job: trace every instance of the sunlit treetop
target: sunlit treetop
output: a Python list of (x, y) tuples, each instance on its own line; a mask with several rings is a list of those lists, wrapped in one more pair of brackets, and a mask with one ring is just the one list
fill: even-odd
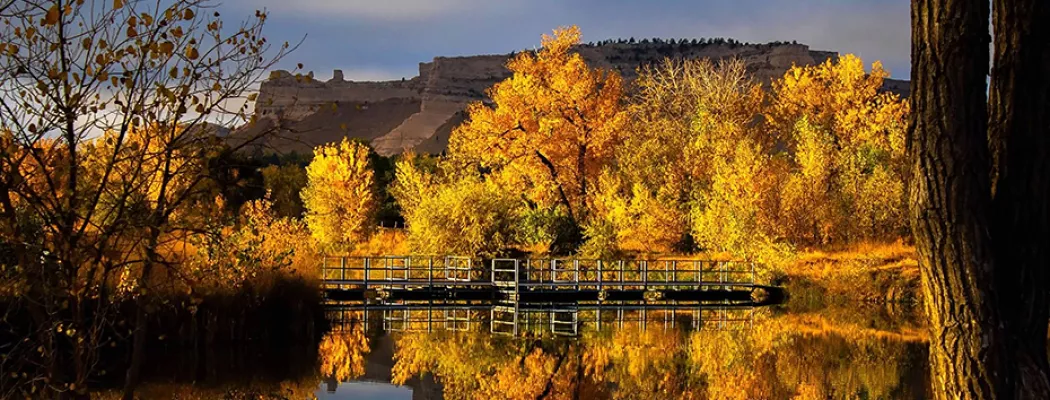
[(576, 26), (554, 30), (553, 36), (544, 35), (542, 41), (543, 48), (534, 54), (527, 52), (518, 55), (506, 64), (513, 75), (488, 90), (493, 106), (475, 102), (468, 109), (468, 121), (456, 129), (450, 139), (449, 153), (453, 159), (514, 176), (521, 183), (532, 200), (544, 205), (563, 205), (570, 215), (585, 213), (588, 193), (602, 165), (612, 154), (614, 145), (620, 141), (621, 128), (625, 119), (622, 109), (622, 81), (617, 73), (588, 67), (580, 55), (569, 50), (580, 41), (580, 30)]
[(810, 123), (829, 129), (846, 146), (856, 143), (876, 141), (886, 148), (892, 148), (895, 153), (904, 153), (903, 135), (886, 134), (893, 131), (903, 131), (908, 107), (898, 95), (881, 90), (884, 81), (889, 75), (880, 62), (873, 63), (870, 72), (866, 72), (862, 59), (848, 53), (835, 61), (829, 60), (819, 65), (793, 68), (784, 75), (783, 79), (774, 81), (773, 86), (775, 101), (768, 115), (771, 122), (781, 130), (790, 129), (804, 115)]

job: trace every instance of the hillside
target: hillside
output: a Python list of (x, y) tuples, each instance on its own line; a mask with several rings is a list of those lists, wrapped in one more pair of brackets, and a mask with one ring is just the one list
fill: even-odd
[[(333, 78), (327, 81), (314, 80), (312, 73), (298, 78), (285, 71), (275, 71), (261, 86), (255, 112), (260, 118), (255, 126), (239, 128), (235, 135), (271, 127), (280, 115), (285, 122), (278, 137), (258, 146), (278, 152), (304, 152), (316, 145), (338, 140), (345, 136), (368, 140), (379, 154), (390, 156), (411, 148), (421, 152), (438, 153), (444, 150), (453, 127), (463, 119), (463, 111), (470, 102), (484, 100), (485, 89), (510, 76), (504, 65), (513, 54), (454, 57), (440, 57), (419, 64), (419, 75), (411, 79), (385, 82), (358, 82), (345, 80), (341, 71), (334, 71)], [(767, 83), (780, 76), (794, 65), (813, 65), (838, 56), (836, 52), (812, 51), (807, 45), (782, 43), (760, 44), (742, 44), (732, 41), (704, 42), (655, 42), (633, 43), (607, 41), (600, 44), (579, 45), (576, 49), (591, 66), (619, 71), (627, 81), (635, 79), (637, 67), (661, 61), (666, 57), (693, 59), (707, 58), (718, 59), (735, 57), (743, 60), (757, 81)], [(908, 83), (901, 81), (887, 81), (886, 89), (906, 95)]]

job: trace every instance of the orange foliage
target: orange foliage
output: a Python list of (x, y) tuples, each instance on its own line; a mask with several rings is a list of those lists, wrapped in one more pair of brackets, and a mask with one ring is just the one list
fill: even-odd
[(514, 75), (492, 87), (488, 92), (493, 104), (474, 103), (468, 109), (468, 121), (456, 129), (450, 138), (449, 153), (454, 161), (468, 165), (477, 165), (507, 175), (507, 183), (516, 190), (523, 189), (531, 200), (543, 206), (563, 206), (577, 222), (584, 220), (596, 176), (608, 161), (620, 139), (620, 130), (625, 118), (622, 109), (622, 81), (617, 73), (589, 68), (579, 54), (570, 51), (571, 47), (579, 43), (581, 35), (577, 26), (555, 30), (554, 36), (543, 36), (542, 49), (535, 53), (523, 52), (506, 64)]

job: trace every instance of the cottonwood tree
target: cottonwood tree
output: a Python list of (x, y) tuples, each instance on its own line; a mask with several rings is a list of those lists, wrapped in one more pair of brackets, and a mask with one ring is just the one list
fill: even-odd
[(615, 72), (589, 68), (579, 54), (570, 49), (580, 43), (580, 30), (574, 26), (555, 30), (553, 36), (543, 35), (542, 50), (522, 53), (506, 64), (513, 75), (487, 90), (493, 104), (475, 103), (468, 107), (468, 121), (456, 129), (450, 138), (449, 155), (456, 162), (476, 163), (480, 168), (513, 177), (524, 187), (531, 201), (541, 207), (561, 207), (575, 227), (587, 221), (591, 193), (598, 174), (619, 141), (625, 114), (622, 109), (622, 80)]
[(272, 47), (261, 34), (268, 14), (257, 11), (253, 19), (228, 28), (208, 0), (142, 1), (27, 0), (0, 7), (0, 127), (4, 151), (0, 152), (0, 233), (14, 255), (21, 297), (38, 330), (26, 341), (39, 351), (25, 351), (22, 367), (37, 365), (37, 375), (12, 386), (15, 392), (84, 393), (87, 380), (97, 372), (97, 347), (117, 339), (106, 336), (105, 324), (112, 323), (107, 308), (116, 301), (121, 282), (137, 304), (131, 362), (127, 373), (125, 397), (131, 398), (144, 360), (146, 307), (153, 275), (174, 265), (166, 247), (195, 226), (186, 219), (187, 205), (198, 200), (209, 171), (206, 159), (226, 147), (209, 130), (208, 121), (222, 124), (247, 120), (247, 91), (264, 72), (293, 48), (287, 44)]
[[(1049, 399), (1047, 344), (1050, 272), (1050, 128), (1050, 34), (1050, 3), (1034, 0), (1002, 1), (912, 0), (912, 119), (910, 129), (914, 174), (911, 186), (911, 211), (931, 332), (930, 356), (935, 395), (939, 398), (978, 399)], [(993, 46), (990, 87), (987, 83), (990, 38)], [(995, 38), (988, 32), (990, 19)]]
[(834, 62), (830, 60), (818, 65), (792, 68), (780, 79), (773, 81), (773, 97), (765, 116), (790, 152), (794, 170), (782, 192), (784, 235), (799, 243), (815, 243), (844, 242), (895, 236), (906, 232), (904, 181), (905, 171), (905, 136), (908, 107), (897, 94), (880, 90), (888, 75), (879, 62), (872, 64), (870, 72), (866, 72), (863, 61), (854, 55), (844, 55)]
[(341, 142), (319, 146), (314, 149), (314, 158), (306, 168), (307, 184), (301, 194), (306, 213), (304, 218), (312, 235), (323, 251), (348, 251), (368, 238), (375, 231), (375, 216), (377, 208), (374, 173), (369, 160), (369, 149), (367, 145), (344, 138)]
[[(750, 177), (741, 182), (726, 182), (726, 169), (746, 161), (757, 161), (767, 156), (770, 141), (760, 118), (766, 96), (760, 84), (752, 80), (742, 59), (728, 59), (715, 62), (708, 60), (668, 60), (661, 64), (642, 69), (635, 84), (639, 87), (630, 106), (629, 134), (618, 149), (615, 169), (632, 193), (621, 190), (617, 197), (633, 197), (635, 212), (629, 218), (622, 218), (617, 229), (621, 233), (650, 225), (646, 237), (655, 238), (657, 227), (662, 228), (665, 242), (679, 238), (679, 245), (688, 244), (695, 238), (703, 237), (702, 247), (721, 250), (732, 248), (737, 251), (740, 246), (724, 246), (728, 231), (747, 224), (728, 223), (715, 209), (727, 210), (724, 202), (736, 197), (725, 191), (714, 193), (735, 183), (740, 194), (743, 188), (769, 181), (761, 178), (768, 175), (762, 166), (739, 165), (740, 170), (751, 170)], [(746, 148), (751, 156), (737, 159), (738, 147)], [(617, 207), (605, 207), (601, 215), (613, 216)], [(605, 201), (610, 193), (604, 190), (599, 196)], [(706, 219), (713, 223), (701, 223), (695, 217)], [(750, 232), (736, 236), (758, 237)], [(763, 210), (754, 207), (750, 213)]]

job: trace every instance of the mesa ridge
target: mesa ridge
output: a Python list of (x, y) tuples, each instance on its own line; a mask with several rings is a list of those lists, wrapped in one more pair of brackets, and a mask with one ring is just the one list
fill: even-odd
[[(419, 63), (418, 75), (410, 79), (377, 82), (346, 80), (341, 70), (335, 70), (331, 79), (324, 81), (314, 78), (312, 72), (305, 75), (294, 75), (284, 70), (275, 71), (261, 84), (254, 112), (261, 118), (253, 125), (240, 130), (266, 129), (272, 127), (279, 117), (286, 122), (280, 134), (260, 146), (279, 152), (308, 153), (313, 146), (339, 140), (345, 136), (368, 141), (379, 155), (389, 156), (410, 149), (420, 152), (439, 153), (445, 149), (451, 130), (463, 120), (466, 107), (470, 102), (486, 100), (485, 89), (510, 76), (505, 64), (515, 53), (508, 54), (447, 57), (435, 57), (432, 61)], [(743, 60), (756, 81), (768, 86), (770, 81), (781, 76), (794, 65), (814, 65), (839, 56), (836, 52), (811, 50), (807, 45), (790, 43), (744, 44), (735, 41), (703, 42), (697, 43), (684, 41), (628, 43), (607, 41), (600, 44), (583, 44), (574, 48), (590, 66), (617, 71), (629, 82), (636, 78), (638, 67), (659, 62), (666, 58), (698, 59), (707, 58), (714, 60), (734, 57)], [(884, 89), (907, 95), (907, 81), (887, 80)]]

